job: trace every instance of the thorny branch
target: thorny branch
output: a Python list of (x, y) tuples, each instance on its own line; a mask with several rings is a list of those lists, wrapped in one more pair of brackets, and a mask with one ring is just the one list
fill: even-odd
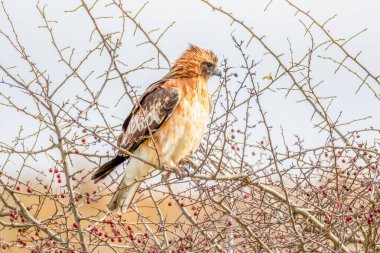
[[(1, 62), (0, 67), (0, 107), (26, 121), (12, 138), (0, 139), (0, 230), (11, 232), (0, 236), (0, 248), (5, 249), (26, 249), (32, 252), (52, 251), (97, 252), (230, 252), (231, 248), (237, 252), (374, 252), (380, 251), (379, 161), (380, 157), (378, 135), (380, 130), (366, 125), (367, 117), (345, 121), (332, 113), (334, 97), (323, 97), (318, 92), (319, 86), (327, 84), (315, 79), (312, 72), (316, 59), (326, 59), (338, 65), (335, 72), (345, 69), (359, 79), (358, 90), (365, 86), (377, 98), (379, 78), (355, 55), (347, 50), (346, 45), (362, 33), (358, 33), (344, 40), (336, 38), (325, 28), (332, 23), (335, 16), (322, 23), (290, 1), (284, 0), (285, 5), (295, 10), (310, 45), (308, 52), (297, 57), (289, 39), (289, 54), (277, 53), (266, 39), (234, 15), (206, 0), (200, 1), (226, 17), (250, 36), (247, 42), (232, 37), (236, 49), (228, 53), (239, 55), (241, 62), (238, 68), (230, 66), (228, 59), (222, 59), (223, 77), (213, 94), (214, 108), (204, 142), (196, 154), (190, 175), (185, 174), (162, 181), (160, 175), (166, 171), (158, 166), (135, 197), (134, 205), (125, 215), (119, 216), (108, 211), (106, 205), (122, 173), (122, 167), (97, 186), (90, 181), (92, 171), (116, 152), (115, 140), (126, 113), (116, 113), (110, 109), (135, 102), (139, 91), (128, 79), (131, 73), (161, 69), (161, 58), (170, 67), (169, 59), (160, 45), (174, 22), (158, 33), (146, 30), (140, 21), (142, 12), (150, 6), (146, 3), (135, 13), (120, 1), (95, 1), (91, 3), (81, 0), (77, 8), (66, 12), (67, 17), (84, 13), (90, 24), (89, 46), (85, 52), (80, 53), (74, 47), (60, 44), (55, 27), (60, 22), (49, 20), (48, 6), (36, 5), (42, 24), (62, 71), (60, 78), (55, 78), (52, 70), (33, 57), (17, 32), (17, 27), (2, 1), (2, 10), (9, 29), (0, 28), (0, 38), (22, 61), (22, 67)], [(319, 132), (318, 138), (323, 139), (320, 145), (306, 146), (301, 133), (292, 136), (282, 128), (276, 128), (267, 100), (268, 96), (280, 93), (287, 99), (294, 91), (302, 94), (302, 102), (297, 105), (310, 108), (311, 125)], [(135, 41), (136, 46), (152, 47), (156, 53), (157, 66), (151, 67), (153, 61), (144, 59), (133, 69), (120, 54), (126, 41), (134, 41), (125, 33), (129, 29), (141, 34), (145, 41)], [(273, 59), (273, 72), (263, 77), (256, 76), (256, 71), (261, 65), (251, 59), (252, 48), (259, 44)], [(114, 17), (96, 16), (98, 8), (115, 8), (119, 20), (117, 32), (110, 32), (102, 27), (104, 20), (111, 21)], [(111, 102), (105, 99), (110, 91), (119, 88), (124, 94)], [(333, 55), (321, 55), (325, 48), (338, 50), (344, 57), (337, 60)], [(96, 78), (92, 66), (94, 58), (104, 63)], [(315, 29), (325, 35), (323, 39), (315, 37)], [(262, 10), (269, 11), (273, 1), (269, 1)], [(285, 79), (287, 87), (280, 87), (280, 82)], [(281, 132), (281, 138), (276, 138), (276, 132)]]

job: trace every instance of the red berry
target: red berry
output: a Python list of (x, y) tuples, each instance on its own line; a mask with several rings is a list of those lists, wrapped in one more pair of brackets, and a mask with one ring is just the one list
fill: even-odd
[(352, 217), (351, 216), (347, 216), (345, 219), (346, 222), (350, 222), (352, 219)]
[(27, 191), (28, 193), (32, 193), (32, 189), (29, 187), (28, 186)]
[(84, 138), (80, 141), (83, 143), (87, 142), (86, 141)]
[(58, 183), (62, 183), (62, 180), (60, 179), (58, 179)]
[(58, 169), (56, 167), (54, 170), (54, 173), (58, 173)]
[(20, 191), (20, 186), (16, 186), (16, 190), (19, 191)]
[(118, 239), (119, 244), (120, 243), (124, 240), (120, 237)]
[(367, 217), (367, 222), (369, 223), (373, 223), (375, 220), (372, 214), (368, 214), (370, 215)]
[(64, 199), (65, 197), (65, 195), (63, 194), (61, 194), (61, 198)]
[(246, 199), (250, 198), (249, 197), (249, 195), (248, 194), (244, 194), (243, 198)]
[(130, 225), (129, 226), (128, 224), (127, 229), (131, 231), (132, 229)]
[(78, 224), (74, 222), (73, 225), (74, 228), (78, 228)]
[(235, 150), (235, 146), (233, 144), (231, 147), (232, 150)]
[(53, 171), (53, 169), (51, 168), (49, 168), (49, 172), (52, 173)]
[(75, 150), (75, 154), (79, 154), (79, 152), (76, 148)]
[(236, 150), (239, 151), (240, 151), (240, 147), (236, 147)]
[(369, 186), (368, 191), (372, 191), (372, 187), (370, 187)]
[(172, 206), (172, 202), (168, 202), (168, 206)]

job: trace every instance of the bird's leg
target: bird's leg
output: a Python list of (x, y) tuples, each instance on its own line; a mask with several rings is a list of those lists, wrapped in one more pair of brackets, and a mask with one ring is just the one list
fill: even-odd
[(161, 181), (163, 182), (168, 180), (171, 174), (171, 173), (175, 172), (174, 173), (180, 177), (178, 178), (182, 178), (183, 171), (181, 171), (179, 167), (175, 165), (174, 165), (170, 167), (169, 167), (165, 165), (163, 165), (163, 169), (168, 172), (164, 175), (163, 176)]
[(190, 169), (189, 167), (191, 166), (188, 166), (188, 163), (181, 163), (178, 165), (178, 169), (179, 169), (181, 174), (182, 174), (186, 173), (188, 177), (190, 174)]
[(176, 173), (177, 177), (180, 179), (181, 179), (183, 178), (183, 174), (184, 172), (180, 166), (175, 166), (171, 169), (173, 169), (174, 173)]
[(193, 157), (191, 153), (190, 155), (186, 156), (179, 161), (179, 168), (183, 170), (181, 171), (186, 171), (189, 177), (191, 168), (196, 169), (197, 166), (193, 159)]
[(193, 161), (196, 159), (193, 153), (190, 153), (190, 154), (181, 159), (179, 163), (182, 164), (180, 163), (185, 163), (187, 164), (194, 169), (198, 168), (197, 167), (196, 163)]

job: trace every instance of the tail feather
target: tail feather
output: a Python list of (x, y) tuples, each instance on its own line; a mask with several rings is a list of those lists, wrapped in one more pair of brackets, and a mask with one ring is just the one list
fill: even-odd
[(111, 160), (104, 164), (95, 172), (91, 178), (92, 179), (96, 182), (95, 183), (99, 182), (100, 180), (104, 178), (112, 172), (116, 167), (124, 162), (127, 158), (123, 156), (120, 156), (118, 155)]
[[(144, 162), (140, 160), (135, 158), (131, 158), (128, 164), (125, 169), (125, 173), (121, 182), (108, 205), (108, 209), (111, 211), (117, 210), (119, 214), (127, 212), (139, 187), (149, 173), (153, 171), (154, 167), (149, 165)], [(135, 151), (137, 152), (134, 154), (145, 161), (150, 161), (153, 159), (150, 157), (150, 148), (142, 150)]]
[(123, 180), (118, 189), (107, 206), (110, 211), (113, 211), (117, 209), (118, 214), (124, 213), (127, 211), (139, 187), (141, 183), (141, 181), (132, 183), (132, 184), (128, 186)]

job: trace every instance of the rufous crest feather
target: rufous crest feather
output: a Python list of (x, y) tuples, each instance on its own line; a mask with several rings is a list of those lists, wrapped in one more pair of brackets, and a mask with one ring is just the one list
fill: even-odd
[(166, 77), (167, 79), (182, 78), (188, 78), (197, 77), (201, 75), (200, 69), (202, 63), (207, 62), (214, 64), (212, 65), (217, 65), (218, 59), (216, 55), (210, 50), (206, 50), (194, 45), (190, 44), (188, 49), (179, 57), (171, 68), (169, 72)]

